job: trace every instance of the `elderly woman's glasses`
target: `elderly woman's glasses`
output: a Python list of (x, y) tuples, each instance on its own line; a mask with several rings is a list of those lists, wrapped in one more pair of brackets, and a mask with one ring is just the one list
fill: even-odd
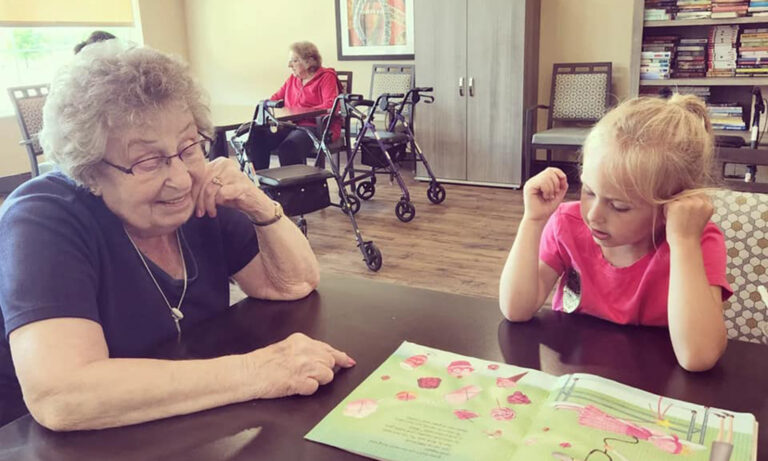
[(187, 146), (175, 155), (167, 156), (157, 156), (143, 159), (126, 168), (112, 163), (106, 160), (102, 160), (102, 162), (126, 174), (130, 174), (136, 176), (149, 176), (158, 172), (170, 165), (171, 161), (177, 157), (184, 163), (191, 163), (206, 157), (210, 149), (212, 142), (211, 138), (202, 133), (198, 133), (203, 138)]

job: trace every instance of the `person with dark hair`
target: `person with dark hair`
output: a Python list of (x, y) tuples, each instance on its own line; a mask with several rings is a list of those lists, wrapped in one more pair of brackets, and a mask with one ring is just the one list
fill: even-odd
[(112, 39), (117, 38), (112, 34), (105, 31), (93, 31), (87, 39), (75, 45), (74, 49), (74, 53), (77, 54), (86, 46), (94, 43)]
[[(306, 41), (293, 43), (290, 47), (288, 66), (292, 73), (279, 90), (271, 96), (269, 100), (284, 100), (285, 107), (313, 109), (321, 108), (330, 109), (339, 91), (335, 69), (322, 67), (322, 58), (314, 44)], [(268, 168), (272, 151), (276, 150), (282, 166), (305, 163), (306, 156), (314, 149), (314, 144), (306, 133), (289, 128), (281, 128), (275, 134), (259, 131), (252, 132), (245, 146), (247, 154), (256, 170)], [(299, 120), (298, 125), (314, 128), (319, 138), (322, 128), (318, 127), (315, 119)], [(338, 139), (341, 128), (341, 121), (335, 121), (331, 128), (332, 139)]]
[(305, 236), (231, 159), (206, 160), (214, 131), (204, 93), (184, 62), (152, 49), (127, 45), (116, 39), (86, 45), (54, 79), (44, 107), (40, 144), (59, 170), (32, 179), (11, 193), (0, 207), (0, 374), (0, 427), (28, 411), (43, 426), (59, 431), (95, 429), (133, 424), (253, 399), (311, 394), (332, 380), (336, 369), (355, 365), (349, 355), (299, 333), (262, 348), (205, 360), (150, 360), (139, 357), (156, 344), (176, 338), (229, 308), (229, 284), (231, 279), (250, 297), (275, 300), (293, 300), (305, 297), (317, 287), (319, 276), (318, 262)]

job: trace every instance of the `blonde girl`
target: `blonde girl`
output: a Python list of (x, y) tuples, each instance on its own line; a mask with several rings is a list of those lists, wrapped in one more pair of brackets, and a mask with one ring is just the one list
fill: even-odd
[(549, 168), (529, 180), (523, 188), (525, 212), (500, 279), (500, 309), (509, 321), (527, 321), (542, 305), (560, 278), (552, 303), (553, 310), (590, 314), (616, 323), (667, 326), (678, 363), (688, 371), (701, 371), (711, 368), (723, 353), (727, 343), (722, 304), (732, 293), (725, 276), (726, 252), (722, 232), (709, 220), (714, 209), (703, 188), (709, 185), (713, 148), (713, 134), (705, 105), (697, 97), (676, 95), (667, 100), (656, 98), (634, 98), (623, 103), (604, 116), (591, 131), (583, 147), (581, 201), (561, 203), (569, 186), (565, 174), (557, 168)]

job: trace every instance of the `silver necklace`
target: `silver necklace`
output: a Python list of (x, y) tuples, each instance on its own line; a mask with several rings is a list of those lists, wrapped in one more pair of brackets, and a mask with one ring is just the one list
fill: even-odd
[(142, 253), (128, 232), (124, 229), (127, 236), (137, 253), (150, 277), (157, 288), (170, 311), (171, 316), (175, 323), (177, 334), (181, 334), (180, 322), (184, 317), (181, 308), (187, 289), (188, 278), (187, 271), (179, 230), (176, 231), (176, 237), (183, 268), (183, 289), (177, 307), (172, 306), (149, 267)]

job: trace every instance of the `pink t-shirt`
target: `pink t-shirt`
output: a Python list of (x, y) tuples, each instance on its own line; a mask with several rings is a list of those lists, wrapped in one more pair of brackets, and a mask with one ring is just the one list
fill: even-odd
[[(553, 298), (553, 310), (588, 314), (621, 324), (634, 324), (664, 326), (668, 325), (667, 308), (669, 285), (670, 251), (667, 241), (659, 242), (656, 248), (628, 267), (617, 268), (604, 259), (600, 248), (593, 238), (581, 215), (579, 202), (562, 203), (546, 224), (542, 237), (539, 251), (540, 259), (562, 276)], [(726, 252), (723, 234), (711, 221), (703, 231), (701, 242), (705, 271), (710, 285), (722, 287), (723, 299), (727, 298), (733, 293), (726, 279)]]

